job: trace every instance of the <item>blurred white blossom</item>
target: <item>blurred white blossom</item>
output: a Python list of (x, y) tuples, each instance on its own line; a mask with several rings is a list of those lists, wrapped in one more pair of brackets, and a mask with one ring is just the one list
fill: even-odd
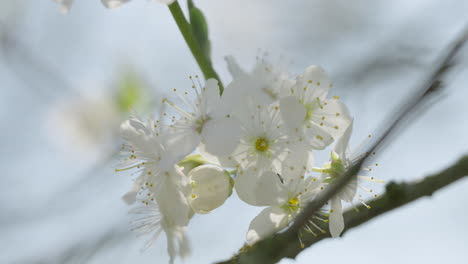
[[(101, 3), (107, 8), (117, 8), (130, 1), (131, 0), (101, 0)], [(70, 9), (74, 2), (74, 0), (53, 0), (60, 5), (60, 11), (63, 13), (68, 13)], [(158, 2), (164, 4), (171, 4), (176, 1), (174, 0), (153, 0), (154, 2)]]
[(105, 93), (97, 96), (91, 96), (87, 95), (76, 98), (63, 99), (51, 107), (47, 112), (45, 129), (50, 137), (52, 142), (57, 143), (69, 153), (79, 154), (76, 156), (87, 156), (90, 158), (98, 158), (109, 153), (113, 149), (118, 133), (119, 124), (121, 121), (122, 115), (111, 95)]

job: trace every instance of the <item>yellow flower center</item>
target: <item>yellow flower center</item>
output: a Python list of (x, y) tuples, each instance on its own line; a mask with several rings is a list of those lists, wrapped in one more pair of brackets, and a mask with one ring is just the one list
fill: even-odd
[(256, 140), (255, 146), (257, 150), (262, 152), (267, 150), (269, 146), (268, 141), (268, 140), (264, 138), (260, 138)]
[(291, 210), (295, 211), (299, 208), (300, 204), (300, 202), (298, 198), (295, 197), (291, 199), (288, 202), (288, 206)]

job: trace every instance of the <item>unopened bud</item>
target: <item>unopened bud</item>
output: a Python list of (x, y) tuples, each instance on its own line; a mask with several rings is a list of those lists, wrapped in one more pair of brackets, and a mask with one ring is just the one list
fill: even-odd
[(232, 193), (232, 188), (233, 186), (231, 177), (225, 173), (223, 169), (217, 166), (211, 165), (202, 165), (195, 168), (189, 172), (188, 176), (191, 182), (192, 191), (189, 197), (189, 201), (192, 208), (196, 213), (202, 214), (206, 214), (222, 205), (225, 201)]

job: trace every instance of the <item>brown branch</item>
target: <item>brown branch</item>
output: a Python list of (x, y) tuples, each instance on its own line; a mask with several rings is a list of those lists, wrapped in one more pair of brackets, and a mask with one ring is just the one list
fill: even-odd
[[(372, 219), (380, 215), (391, 211), (425, 196), (430, 196), (435, 192), (454, 182), (463, 178), (468, 175), (468, 154), (451, 166), (440, 172), (425, 178), (419, 181), (407, 183), (398, 183), (392, 182), (386, 185), (386, 192), (378, 198), (366, 202), (372, 209), (368, 209), (362, 205), (358, 206), (357, 209), (350, 209), (344, 213), (345, 229), (343, 233)], [(297, 236), (292, 236), (287, 232), (277, 234), (250, 247), (245, 247), (236, 255), (229, 260), (217, 264), (259, 263), (264, 264), (275, 263), (284, 258), (295, 258), (303, 249), (300, 244)], [(309, 234), (302, 237), (305, 248), (309, 247), (323, 239), (330, 238), (330, 234), (326, 233), (315, 236)], [(327, 229), (326, 224), (321, 224), (323, 229)]]

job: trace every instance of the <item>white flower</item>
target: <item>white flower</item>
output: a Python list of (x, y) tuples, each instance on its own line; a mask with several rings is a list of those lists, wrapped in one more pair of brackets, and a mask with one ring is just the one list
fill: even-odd
[[(121, 6), (126, 3), (130, 1), (131, 0), (101, 0), (102, 3), (105, 7), (110, 8), (116, 8)], [(158, 2), (164, 4), (171, 4), (177, 0), (153, 0), (153, 2)]]
[(65, 13), (69, 12), (70, 9), (74, 1), (75, 0), (53, 0), (60, 5), (60, 12)]
[[(107, 8), (117, 8), (130, 1), (131, 0), (101, 0), (101, 3)], [(63, 13), (67, 13), (70, 9), (73, 4), (74, 0), (53, 0), (56, 2), (60, 5), (60, 11)], [(174, 0), (153, 0), (154, 2), (158, 2), (163, 4), (167, 4), (167, 5), (171, 4), (176, 1)]]
[(125, 202), (132, 203), (135, 199), (134, 195), (137, 189), (142, 188), (149, 191), (148, 198), (152, 198), (161, 188), (167, 180), (178, 182), (180, 186), (188, 185), (188, 181), (176, 164), (182, 158), (182, 154), (174, 147), (168, 144), (166, 138), (168, 137), (162, 132), (158, 121), (150, 120), (144, 121), (134, 116), (121, 124), (121, 132), (123, 139), (128, 143), (123, 145), (122, 149), (123, 161), (120, 169), (115, 170), (120, 171), (132, 169), (138, 169), (139, 175), (132, 190), (124, 196)]
[(273, 105), (266, 107), (259, 105), (255, 107), (251, 106), (251, 114), (250, 119), (245, 121), (243, 125), (243, 130), (239, 145), (230, 157), (238, 162), (240, 166), (237, 174), (235, 186), (238, 196), (244, 201), (252, 205), (262, 205), (262, 202), (255, 198), (259, 182), (262, 177), (271, 177), (267, 175), (275, 175), (272, 177), (277, 178), (276, 173), (281, 173), (282, 168), (282, 164), (291, 150), (288, 147), (289, 142), (282, 130), (282, 125), (278, 107)]
[(247, 73), (239, 67), (233, 56), (226, 56), (226, 61), (230, 72), (233, 78), (232, 82), (226, 87), (223, 96), (229, 98), (225, 106), (230, 109), (231, 109), (232, 113), (240, 118), (249, 117), (249, 113), (245, 106), (245, 102), (250, 100), (254, 102), (254, 105), (268, 105), (278, 100), (279, 98), (280, 90), (288, 90), (296, 81), (288, 79), (288, 75), (270, 63), (264, 58), (258, 58), (255, 66), (251, 73)]
[[(228, 111), (223, 110), (224, 98), (219, 95), (219, 88), (216, 79), (209, 79), (204, 87), (200, 89), (195, 84), (192, 86), (196, 96), (194, 101), (183, 98), (190, 93), (184, 91), (184, 95), (179, 95), (180, 99), (184, 104), (184, 107), (180, 107), (170, 100), (166, 99), (163, 100), (177, 111), (181, 117), (171, 125), (171, 135), (168, 139), (171, 143), (179, 148), (186, 156), (192, 152), (202, 143), (204, 151), (219, 156), (226, 156), (232, 152), (238, 143), (240, 132), (240, 124), (237, 118), (230, 115)], [(178, 90), (174, 89), (175, 93)]]
[(324, 70), (317, 66), (309, 66), (303, 74), (298, 76), (295, 84), (288, 90), (282, 90), (282, 94), (280, 102), (281, 113), (291, 135), (305, 141), (314, 149), (323, 149), (334, 141), (334, 138), (340, 136), (349, 125), (351, 119), (344, 104), (338, 101), (337, 97), (330, 99), (326, 98), (328, 91), (331, 86), (328, 76)]
[[(323, 173), (321, 177), (324, 183), (331, 184), (349, 168), (360, 157), (354, 158), (350, 158), (348, 145), (352, 131), (352, 122), (345, 131), (342, 137), (337, 141), (333, 151), (332, 152), (330, 161), (325, 164), (322, 168), (315, 168), (312, 170)], [(330, 222), (329, 223), (330, 232), (333, 237), (336, 237), (340, 235), (344, 228), (344, 222), (342, 208), (342, 201), (348, 202), (352, 202), (356, 196), (357, 190), (358, 187), (368, 192), (372, 193), (373, 189), (367, 189), (359, 185), (358, 182), (362, 180), (381, 183), (384, 181), (377, 180), (372, 177), (360, 176), (351, 180), (351, 182), (344, 186), (342, 190), (331, 199), (330, 213), (329, 218)], [(359, 201), (367, 207), (370, 208), (360, 197)], [(375, 193), (373, 196), (378, 197)]]
[(64, 99), (53, 105), (47, 114), (46, 119), (45, 128), (53, 141), (53, 143), (59, 143), (61, 147), (67, 151), (67, 153), (74, 152), (88, 158), (99, 158), (108, 154), (115, 146), (115, 142), (122, 114), (119, 110), (115, 102), (110, 94), (94, 95), (86, 95), (74, 98)]
[(139, 236), (144, 235), (150, 235), (150, 239), (146, 243), (143, 249), (149, 248), (163, 230), (167, 238), (167, 248), (170, 259), (169, 263), (173, 263), (176, 256), (184, 258), (190, 254), (190, 248), (188, 240), (185, 233), (185, 229), (189, 221), (193, 214), (189, 206), (184, 193), (180, 191), (180, 186), (171, 181), (166, 181), (163, 188), (156, 194), (156, 201), (144, 201), (144, 205), (141, 205), (130, 211), (134, 214), (142, 215), (132, 222), (132, 230), (136, 231)]
[[(305, 179), (299, 178), (292, 180), (287, 183), (282, 183), (279, 178), (275, 177), (263, 178), (264, 181), (261, 185), (273, 187), (258, 190), (258, 195), (263, 201), (268, 201), (270, 206), (266, 208), (257, 216), (251, 222), (247, 236), (247, 240), (249, 244), (253, 244), (259, 240), (279, 231), (288, 225), (291, 220), (312, 200), (321, 188), (319, 188), (321, 184), (317, 179), (310, 177)], [(315, 235), (313, 228), (317, 229), (322, 232), (324, 231), (310, 219), (305, 229)]]
[(124, 4), (130, 1), (131, 0), (101, 0), (102, 3), (105, 7), (110, 8), (115, 8), (119, 7)]
[(185, 229), (194, 213), (186, 197), (191, 193), (188, 179), (176, 164), (182, 157), (175, 147), (167, 143), (167, 136), (158, 124), (159, 122), (150, 119), (146, 121), (133, 117), (122, 123), (121, 128), (122, 137), (128, 142), (123, 148), (123, 154), (125, 158), (125, 168), (118, 170), (138, 169), (139, 174), (131, 191), (123, 197), (129, 203), (139, 200), (143, 203), (143, 207), (134, 211), (144, 215), (134, 223), (134, 228), (141, 234), (152, 234), (148, 246), (157, 238), (160, 232), (164, 231), (167, 237), (168, 251), (171, 264), (176, 256), (186, 257), (190, 252), (188, 242), (185, 236)]
[(191, 170), (188, 175), (191, 186), (191, 193), (188, 199), (191, 207), (196, 213), (202, 214), (206, 214), (222, 205), (225, 201), (232, 193), (232, 189), (233, 185), (231, 177), (225, 173), (223, 169), (217, 166), (211, 165), (201, 165)]

